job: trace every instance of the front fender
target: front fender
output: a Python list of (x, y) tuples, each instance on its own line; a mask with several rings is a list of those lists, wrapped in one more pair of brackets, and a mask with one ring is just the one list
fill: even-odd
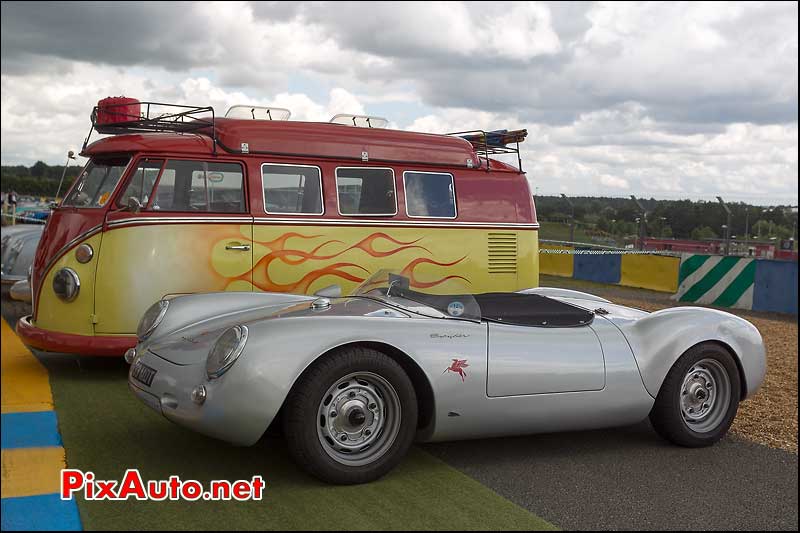
[(763, 340), (757, 328), (747, 321), (729, 313), (701, 307), (677, 307), (658, 311), (636, 320), (614, 320), (629, 342), (640, 370), (645, 387), (652, 396), (656, 397), (667, 374), (677, 360), (690, 348), (702, 342), (718, 342), (730, 348), (742, 371), (743, 388), (742, 399), (751, 396), (762, 384), (766, 371), (766, 360)]
[(145, 343), (149, 345), (177, 332), (189, 328), (201, 327), (212, 320), (214, 329), (219, 329), (221, 323), (230, 321), (234, 323), (252, 320), (260, 315), (267, 315), (279, 308), (305, 301), (311, 301), (317, 297), (295, 294), (260, 292), (251, 293), (245, 292), (215, 292), (199, 294), (182, 295), (169, 298), (169, 307), (162, 321)]

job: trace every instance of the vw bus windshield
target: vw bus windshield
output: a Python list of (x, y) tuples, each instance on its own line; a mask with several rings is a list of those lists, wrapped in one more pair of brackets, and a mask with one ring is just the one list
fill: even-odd
[(78, 177), (75, 184), (69, 193), (64, 199), (60, 206), (66, 206), (84, 208), (100, 208), (106, 205), (123, 174), (130, 158), (124, 157), (120, 158), (109, 158), (91, 160)]
[(413, 279), (391, 270), (380, 270), (365, 281), (352, 292), (350, 296), (373, 298), (415, 313), (431, 317), (474, 321), (479, 323), (481, 319), (480, 308), (474, 297), (458, 278), (452, 277), (437, 281), (424, 281)]

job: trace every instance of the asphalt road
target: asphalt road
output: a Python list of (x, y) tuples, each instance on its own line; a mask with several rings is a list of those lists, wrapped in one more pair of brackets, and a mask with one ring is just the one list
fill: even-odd
[(646, 423), (618, 429), (423, 445), (423, 449), (465, 473), (510, 500), (564, 529), (693, 530), (725, 529), (736, 530), (798, 530), (798, 455), (729, 436), (715, 446), (702, 449), (679, 448), (661, 440)]

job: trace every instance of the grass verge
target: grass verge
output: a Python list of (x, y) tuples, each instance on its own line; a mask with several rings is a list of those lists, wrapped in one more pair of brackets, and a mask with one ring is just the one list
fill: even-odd
[(259, 473), (267, 483), (264, 500), (243, 502), (138, 502), (100, 502), (77, 500), (85, 529), (187, 529), (210, 530), (248, 529), (287, 530), (362, 530), (383, 529), (406, 530), (553, 529), (553, 526), (416, 447), (398, 468), (380, 481), (358, 486), (338, 487), (324, 484), (304, 474), (290, 461), (283, 438), (266, 438), (251, 448), (238, 448), (177, 427), (143, 405), (128, 391), (126, 383), (127, 366), (120, 360), (75, 358), (64, 356), (41, 355), (48, 370), (69, 468), (94, 472), (96, 479), (119, 480), (127, 468), (138, 468), (144, 479), (167, 479), (171, 474), (208, 484), (213, 479), (248, 479)]

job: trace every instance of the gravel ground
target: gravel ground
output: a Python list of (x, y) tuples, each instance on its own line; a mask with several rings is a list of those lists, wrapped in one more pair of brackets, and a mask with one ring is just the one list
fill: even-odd
[[(742, 317), (753, 323), (759, 330), (766, 343), (768, 371), (764, 383), (756, 395), (741, 404), (731, 431), (761, 444), (798, 453), (798, 326), (797, 317), (771, 313), (764, 313), (731, 309), (722, 309)], [(669, 294), (646, 290), (602, 284), (552, 276), (541, 275), (541, 286), (561, 287), (589, 292), (621, 304), (651, 311), (685, 304), (672, 301)]]

